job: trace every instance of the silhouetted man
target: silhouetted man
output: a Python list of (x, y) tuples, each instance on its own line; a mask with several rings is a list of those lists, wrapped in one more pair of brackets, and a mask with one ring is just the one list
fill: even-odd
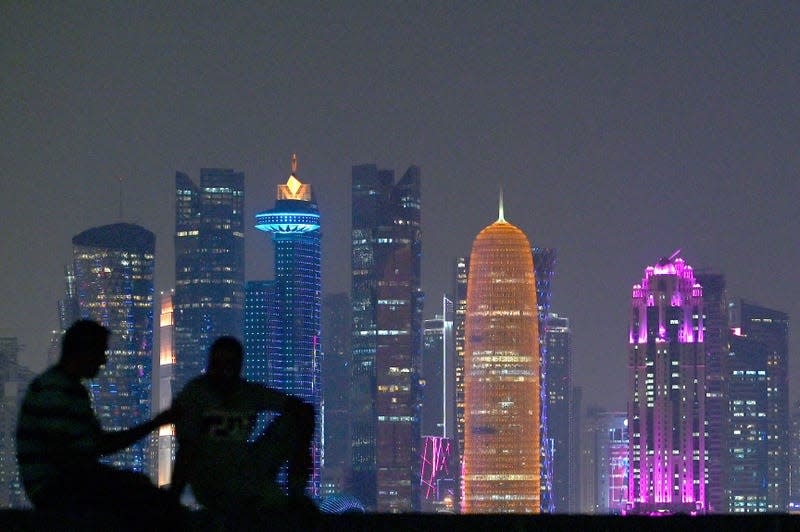
[[(173, 494), (179, 497), (188, 482), (197, 501), (207, 508), (225, 513), (256, 509), (265, 510), (293, 507), (310, 509), (310, 501), (303, 495), (311, 472), (310, 444), (314, 429), (314, 408), (296, 398), (259, 384), (243, 380), (240, 376), (243, 363), (243, 347), (234, 337), (224, 336), (216, 340), (210, 348), (207, 372), (189, 382), (175, 400), (176, 409), (180, 412), (176, 425), (178, 448), (172, 486)], [(263, 411), (272, 411), (279, 415), (252, 444), (247, 441), (253, 430), (257, 414)], [(288, 499), (276, 484), (276, 476), (281, 466), (288, 461)]]
[(59, 362), (34, 379), (27, 390), (20, 411), (17, 428), (17, 456), (20, 474), (29, 499), (38, 509), (57, 509), (80, 514), (93, 510), (112, 512), (130, 525), (152, 523), (147, 519), (158, 516), (161, 521), (175, 519), (181, 509), (168, 493), (155, 487), (146, 476), (101, 464), (98, 459), (126, 448), (161, 425), (172, 422), (173, 412), (169, 409), (149, 421), (123, 431), (104, 431), (92, 409), (89, 393), (80, 381), (96, 377), (101, 366), (105, 364), (110, 331), (94, 321), (81, 320), (74, 323), (63, 336)]

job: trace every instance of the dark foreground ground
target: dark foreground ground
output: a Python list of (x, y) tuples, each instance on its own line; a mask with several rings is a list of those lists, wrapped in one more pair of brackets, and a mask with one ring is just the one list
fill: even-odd
[[(433, 514), (405, 514), (399, 515), (375, 514), (297, 516), (272, 516), (264, 515), (242, 519), (223, 520), (202, 512), (195, 512), (184, 528), (188, 530), (230, 531), (237, 530), (307, 530), (356, 532), (360, 531), (381, 532), (398, 530), (405, 531), (443, 530), (448, 532), (464, 530), (490, 532), (534, 531), (625, 530), (641, 531), (654, 530), (706, 531), (715, 532), (742, 531), (746, 532), (767, 531), (800, 531), (800, 516), (781, 514), (754, 516), (705, 516), (699, 517), (677, 516), (652, 518), (638, 517), (564, 515), (476, 515), (464, 516)], [(70, 515), (19, 510), (1, 510), (0, 515), (0, 531), (123, 530), (171, 530), (176, 527), (144, 527), (139, 524), (121, 522), (113, 513), (102, 515)]]

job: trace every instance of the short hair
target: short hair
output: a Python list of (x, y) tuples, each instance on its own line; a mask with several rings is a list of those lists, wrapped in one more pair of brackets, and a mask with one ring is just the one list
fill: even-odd
[(244, 354), (244, 350), (240, 341), (236, 338), (232, 336), (221, 336), (214, 341), (211, 346), (209, 352), (209, 359), (208, 364), (211, 365), (213, 359), (217, 353), (226, 352), (233, 354), (237, 358), (240, 365), (243, 364)]
[(69, 361), (81, 356), (87, 351), (98, 347), (106, 345), (111, 334), (110, 330), (95, 321), (87, 319), (83, 319), (75, 322), (67, 329), (62, 338), (61, 349), (61, 361)]

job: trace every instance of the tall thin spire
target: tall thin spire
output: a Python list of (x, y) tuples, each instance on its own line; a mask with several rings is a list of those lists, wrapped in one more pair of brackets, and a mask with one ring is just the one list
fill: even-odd
[(497, 222), (506, 222), (504, 215), (503, 191), (501, 185), (499, 195), (499, 214)]
[(296, 153), (293, 153), (291, 159), (291, 175), (296, 175), (297, 171), (298, 164), (297, 161), (297, 157)]

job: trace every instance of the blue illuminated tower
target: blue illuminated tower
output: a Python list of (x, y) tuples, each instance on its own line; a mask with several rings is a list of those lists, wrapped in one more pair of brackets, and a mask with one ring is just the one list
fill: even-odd
[(278, 185), (276, 202), (274, 208), (256, 215), (256, 229), (271, 233), (275, 254), (273, 319), (270, 320), (270, 352), (267, 372), (269, 385), (314, 405), (317, 415), (314, 439), (312, 443), (313, 471), (309, 492), (312, 496), (319, 496), (321, 449), (321, 407), (322, 397), (321, 382), (322, 354), (320, 346), (321, 287), (320, 216), (310, 185), (301, 183), (296, 177), (297, 159), (293, 154), (291, 175), (285, 185)]

